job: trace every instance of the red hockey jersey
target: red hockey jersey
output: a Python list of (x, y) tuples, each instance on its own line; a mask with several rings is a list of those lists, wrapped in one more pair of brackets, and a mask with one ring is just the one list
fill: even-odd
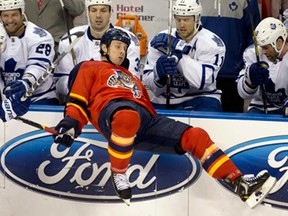
[(66, 116), (69, 116), (78, 120), (80, 124), (80, 130), (90, 121), (93, 126), (99, 131), (98, 120), (99, 115), (104, 106), (111, 100), (118, 99), (131, 100), (141, 105), (148, 110), (151, 114), (155, 115), (156, 111), (151, 104), (149, 96), (142, 82), (125, 68), (120, 66), (116, 66), (108, 62), (94, 61), (84, 61), (74, 73), (77, 73), (76, 77), (72, 85), (69, 95), (68, 101), (66, 105)]

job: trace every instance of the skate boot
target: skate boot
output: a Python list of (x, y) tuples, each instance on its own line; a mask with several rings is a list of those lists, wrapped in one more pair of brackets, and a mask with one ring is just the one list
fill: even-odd
[(236, 179), (236, 181), (232, 183), (227, 180), (226, 178), (225, 182), (231, 187), (232, 187), (233, 191), (238, 194), (242, 201), (246, 202), (250, 208), (253, 208), (260, 204), (268, 194), (275, 184), (276, 182), (276, 178), (272, 177), (268, 172), (265, 173), (258, 176), (254, 177), (254, 175), (248, 175), (242, 176)]
[(129, 207), (130, 205), (130, 200), (132, 196), (131, 187), (130, 189), (129, 183), (127, 177), (125, 173), (124, 174), (114, 173), (112, 171), (111, 176), (111, 178), (112, 184), (118, 197), (122, 199)]

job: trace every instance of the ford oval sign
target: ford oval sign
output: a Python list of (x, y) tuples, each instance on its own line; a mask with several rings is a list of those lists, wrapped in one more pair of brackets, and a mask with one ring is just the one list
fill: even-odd
[[(24, 187), (37, 192), (73, 200), (104, 202), (122, 202), (116, 195), (110, 180), (110, 169), (109, 156), (107, 150), (107, 144), (105, 140), (94, 128), (87, 126), (70, 148), (66, 148), (53, 143), (53, 137), (49, 134), (42, 131), (37, 131), (24, 134), (7, 142), (0, 150), (1, 165), (0, 168), (1, 172), (11, 180)], [(201, 173), (201, 167), (200, 163), (188, 154), (183, 155), (159, 154), (134, 150), (133, 156), (127, 173), (133, 194), (132, 200), (146, 200), (168, 195), (187, 188), (197, 180)]]
[[(233, 161), (239, 168), (244, 174), (252, 174), (256, 175), (267, 170), (271, 175), (277, 178), (277, 183), (266, 198), (263, 203), (264, 204), (274, 207), (288, 209), (288, 195), (287, 197), (288, 186), (287, 182), (288, 178), (288, 136), (277, 136), (269, 137), (253, 140), (234, 146), (226, 151), (225, 152)], [(220, 183), (225, 186), (221, 181)]]

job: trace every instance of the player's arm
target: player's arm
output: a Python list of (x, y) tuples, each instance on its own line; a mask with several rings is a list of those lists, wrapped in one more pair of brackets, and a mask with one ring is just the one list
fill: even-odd
[(68, 147), (71, 146), (75, 138), (76, 138), (80, 135), (83, 128), (89, 121), (89, 110), (88, 112), (89, 98), (93, 83), (93, 78), (90, 73), (92, 70), (89, 71), (84, 62), (79, 64), (75, 66), (71, 72), (68, 85), (70, 90), (68, 98), (65, 109), (65, 118), (60, 121), (55, 128), (58, 132), (58, 135), (54, 136), (55, 142), (64, 145)]
[(156, 49), (150, 46), (150, 43), (148, 46), (148, 54), (146, 58), (145, 66), (144, 67), (143, 84), (152, 91), (155, 96), (158, 96), (165, 92), (166, 90), (167, 75), (163, 74), (166, 71), (163, 67), (163, 72), (160, 76), (159, 73), (161, 69), (160, 68), (160, 62), (158, 62), (158, 70), (157, 67), (157, 62), (160, 57), (165, 54), (162, 53)]
[(27, 52), (27, 59), (26, 66), (22, 79), (13, 81), (6, 86), (4, 93), (8, 98), (12, 96), (18, 100), (20, 98), (29, 91), (32, 86), (45, 72), (52, 62), (55, 54), (54, 49), (54, 42), (51, 34), (44, 30), (38, 27), (34, 27), (33, 35), (26, 36), (26, 42), (28, 47), (27, 50), (22, 50)]
[(29, 109), (30, 103), (31, 103), (31, 99), (29, 98), (23, 102), (18, 99), (12, 98), (14, 97), (8, 98), (3, 94), (2, 93), (4, 86), (3, 82), (0, 78), (0, 117), (4, 123), (10, 120), (15, 118), (17, 116), (21, 116), (25, 114)]
[[(198, 33), (200, 34), (196, 42), (192, 46), (191, 52), (187, 55), (183, 55), (182, 59), (179, 62), (177, 66), (178, 71), (184, 76), (189, 85), (200, 90), (205, 88), (216, 82), (217, 76), (225, 60), (226, 47), (224, 43), (217, 35), (209, 33), (200, 35), (202, 34)], [(189, 55), (194, 55), (192, 57)]]
[[(68, 93), (68, 83), (69, 75), (74, 66), (73, 58), (71, 52), (69, 52), (63, 57), (56, 67), (53, 74), (53, 78), (56, 86), (56, 93), (59, 100), (59, 101), (64, 102)], [(59, 55), (64, 52), (69, 45), (70, 44), (68, 39), (65, 34), (60, 41), (59, 43), (58, 50), (58, 55)], [(73, 40), (77, 37), (73, 37), (72, 35), (71, 39)], [(74, 47), (74, 54), (76, 49)]]
[[(237, 80), (237, 86), (238, 94), (239, 94), (241, 98), (251, 100), (249, 99), (257, 98), (262, 99), (260, 90), (259, 85), (254, 85), (252, 84), (256, 74), (253, 74), (253, 68), (251, 68), (251, 65), (256, 64), (258, 64), (256, 60), (255, 50), (254, 45), (252, 45), (247, 48), (246, 49), (243, 54), (243, 59), (245, 64), (244, 67), (239, 73)], [(265, 71), (266, 75), (268, 74)]]

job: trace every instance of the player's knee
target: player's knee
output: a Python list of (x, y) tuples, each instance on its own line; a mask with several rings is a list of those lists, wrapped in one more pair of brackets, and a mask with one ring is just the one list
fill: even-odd
[(191, 152), (193, 156), (194, 156), (198, 159), (201, 159), (203, 156), (206, 150), (207, 149), (214, 143), (211, 139), (209, 135), (204, 129), (195, 127), (196, 128), (190, 127), (184, 132), (181, 138), (181, 146), (183, 150), (187, 152)]
[(111, 124), (112, 135), (113, 134), (119, 137), (128, 138), (134, 137), (139, 129), (140, 125), (140, 117), (138, 113), (138, 112), (135, 111), (130, 109), (125, 109), (115, 112)]

